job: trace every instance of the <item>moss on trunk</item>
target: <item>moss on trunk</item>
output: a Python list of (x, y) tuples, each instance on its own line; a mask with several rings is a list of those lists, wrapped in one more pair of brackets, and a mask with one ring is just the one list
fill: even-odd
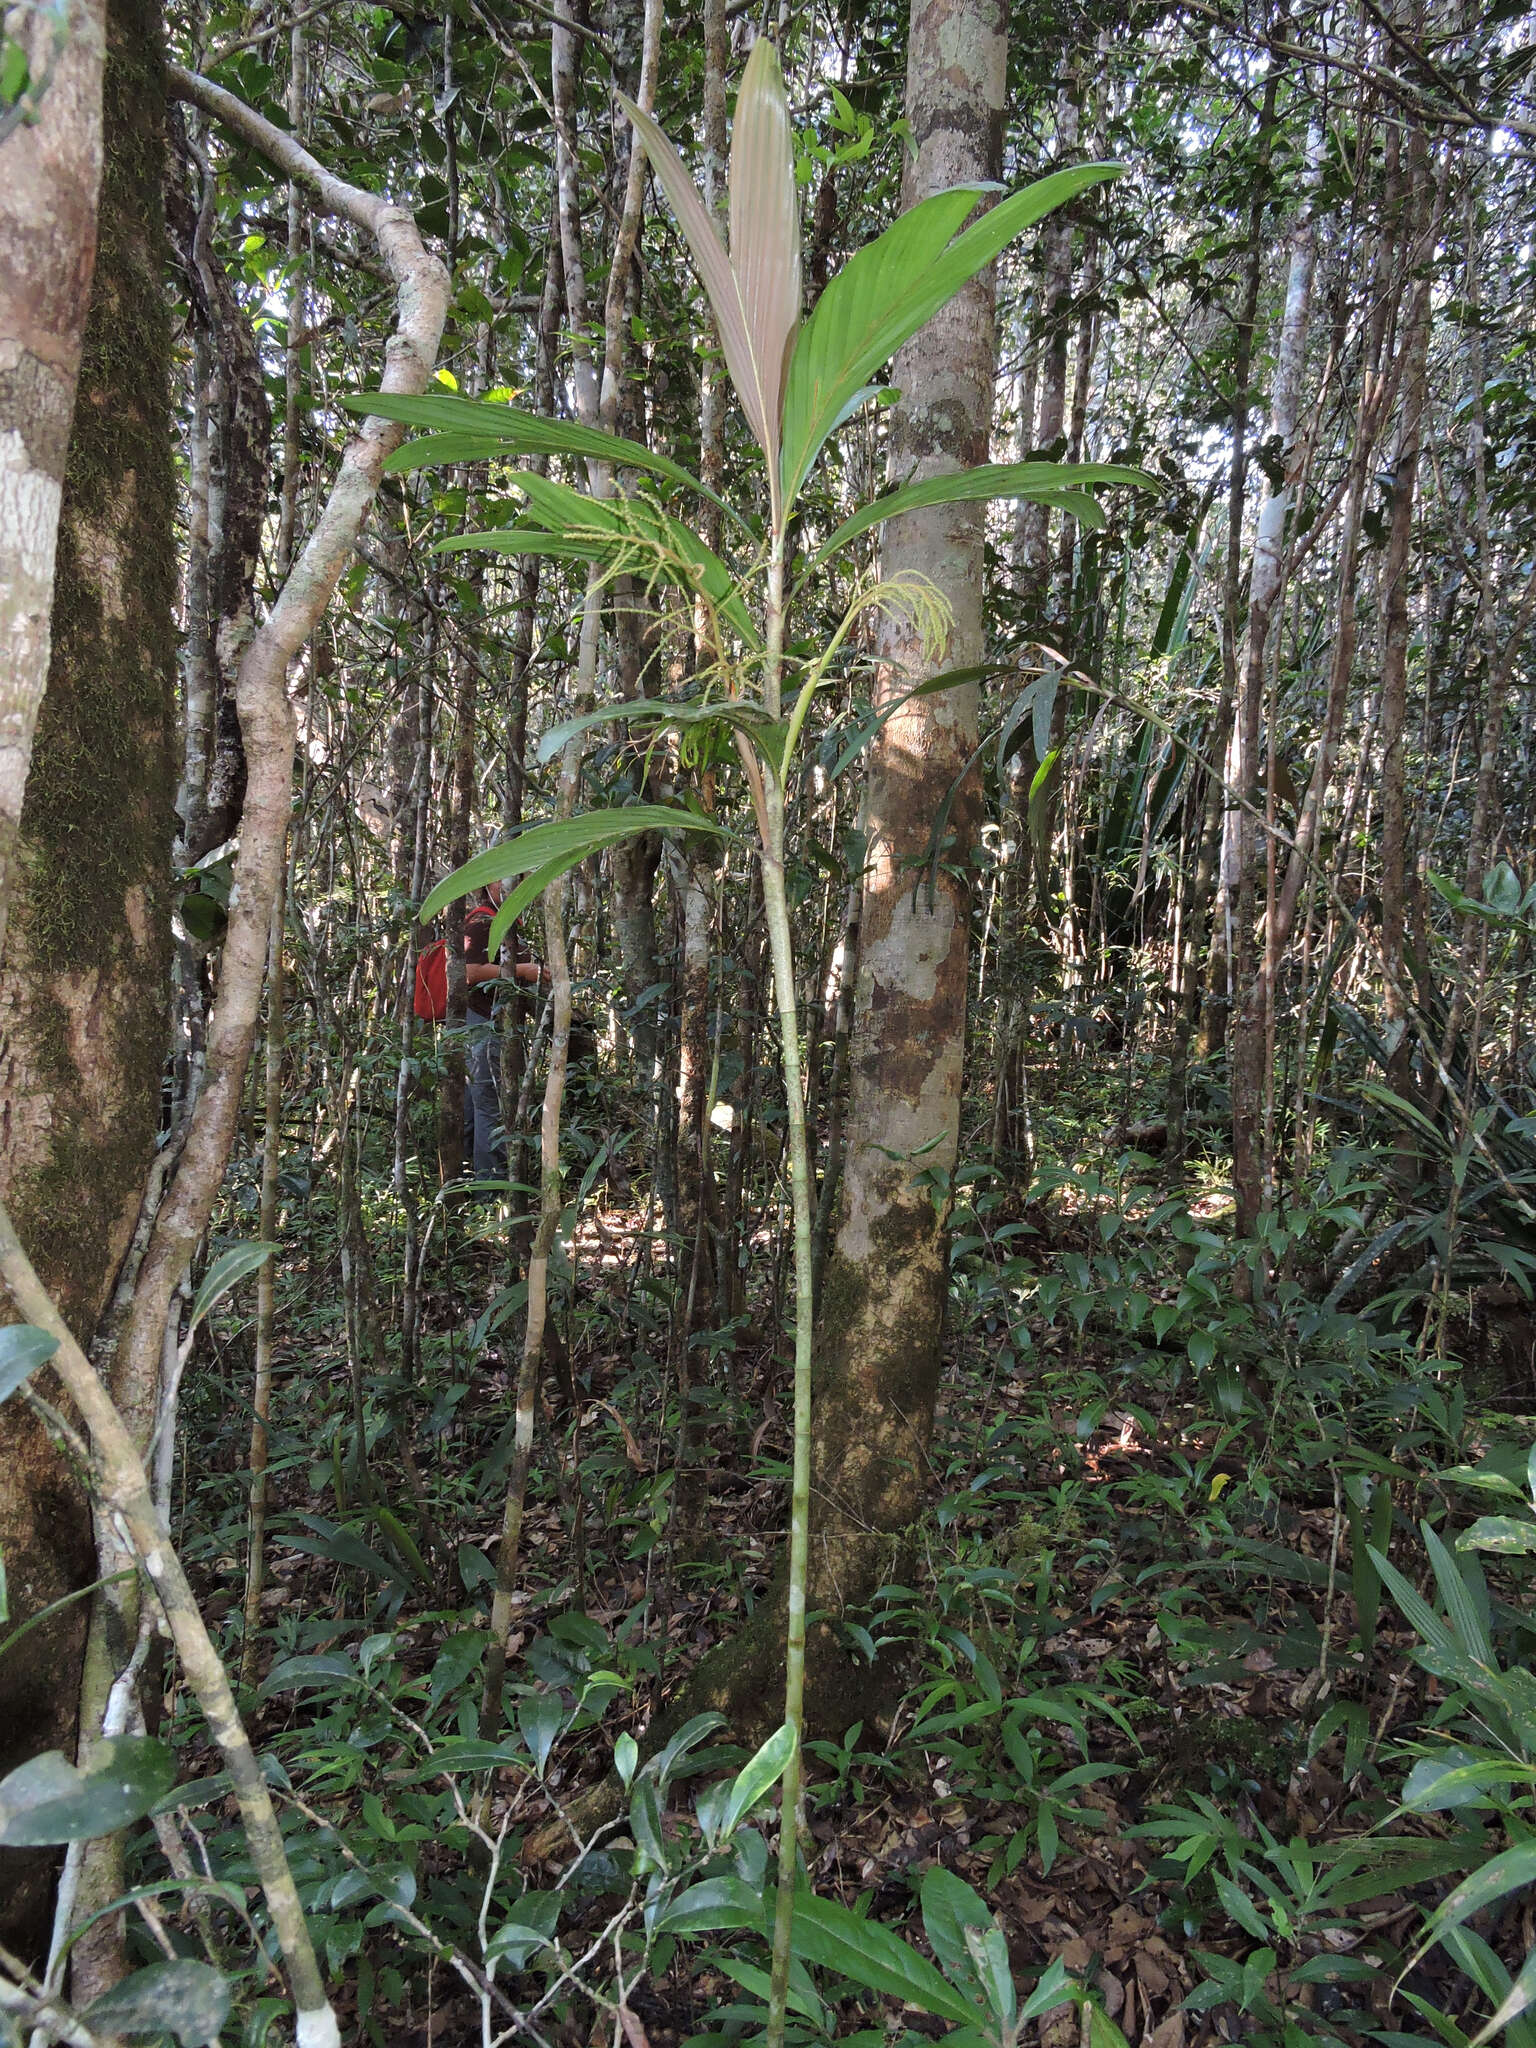
[[(159, 1122), (159, 1078), (167, 1041), (175, 576), (175, 487), (170, 445), (169, 342), (161, 197), (164, 95), (160, 13), (154, 0), (112, 0), (105, 93), (106, 156), (98, 256), (61, 517), (50, 670), (26, 796), (19, 877), (0, 982), (0, 1187), (34, 1261), (81, 1341), (88, 1341), (132, 1229)], [(85, 1494), (18, 1401), (0, 1406), (0, 1536), (10, 1581), (13, 1624), (92, 1578), (94, 1553)], [(24, 1655), (0, 1662), (0, 1774), (39, 1750), (71, 1746), (88, 1603), (82, 1601), (32, 1636)], [(46, 1944), (51, 1853), (0, 1853), (0, 1940), (34, 1955)]]

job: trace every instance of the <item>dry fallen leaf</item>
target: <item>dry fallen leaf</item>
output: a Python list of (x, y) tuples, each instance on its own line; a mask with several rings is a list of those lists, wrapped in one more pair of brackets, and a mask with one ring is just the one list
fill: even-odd
[(1185, 2017), (1182, 2011), (1174, 2010), (1144, 2040), (1143, 2048), (1185, 2048), (1186, 2030)]

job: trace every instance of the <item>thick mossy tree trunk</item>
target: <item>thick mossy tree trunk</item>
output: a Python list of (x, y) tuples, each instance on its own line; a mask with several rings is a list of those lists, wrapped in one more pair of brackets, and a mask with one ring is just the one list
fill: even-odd
[[(171, 827), (175, 780), (172, 734), (175, 562), (164, 234), (161, 206), (164, 87), (156, 0), (113, 0), (109, 21), (100, 242), (60, 519), (51, 662), (27, 790), (0, 991), (0, 1192), (35, 1263), (81, 1343), (88, 1343), (131, 1235), (155, 1141), (167, 1015)], [(92, 1578), (95, 1553), (85, 1493), (19, 1399), (0, 1404), (0, 1534), (14, 1626)], [(22, 1653), (0, 1660), (0, 1775), (40, 1750), (71, 1747), (89, 1602), (79, 1601), (32, 1633)], [(52, 1852), (0, 1852), (0, 1940), (26, 1954), (45, 1951)]]
[[(837, 1235), (824, 1279), (816, 1370), (810, 1609), (834, 1616), (875, 1593), (921, 1503), (938, 1378), (947, 1270), (945, 1220), (933, 1179), (954, 1169), (958, 1140), (969, 950), (969, 864), (980, 808), (974, 777), (957, 794), (937, 870), (930, 870), (930, 831), (977, 742), (977, 690), (968, 685), (910, 701), (887, 721), (869, 754), (869, 850), (853, 1011), (846, 1167)], [(999, 178), (1006, 53), (1004, 0), (913, 0), (906, 109), (915, 151), (907, 170), (902, 204), (909, 208), (944, 187)], [(987, 461), (995, 376), (995, 295), (990, 267), (947, 304), (897, 356), (889, 473), (905, 482), (968, 468)], [(882, 556), (883, 580), (926, 578), (951, 614), (947, 643), (937, 663), (926, 654), (916, 620), (898, 602), (882, 623), (880, 697), (889, 704), (937, 669), (965, 668), (983, 659), (983, 513), (963, 504), (911, 512), (887, 524)], [(837, 1708), (814, 1697), (837, 1663), (829, 1621), (809, 1647), (812, 1718)]]

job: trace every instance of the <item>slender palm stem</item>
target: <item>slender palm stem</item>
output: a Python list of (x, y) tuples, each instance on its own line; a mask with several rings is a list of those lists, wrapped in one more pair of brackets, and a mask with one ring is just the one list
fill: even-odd
[[(800, 1055), (792, 938), (785, 878), (785, 772), (767, 776), (764, 800), (763, 889), (781, 1037), (781, 1062), (788, 1118), (796, 1291), (794, 1366), (794, 1414), (784, 1720), (794, 1730), (795, 1746), (782, 1780), (778, 1882), (773, 1939), (767, 2048), (782, 2048), (803, 1796), (801, 1749), (804, 1686), (810, 1468), (811, 1351), (813, 1307), (811, 1185)], [(765, 704), (770, 720), (780, 718), (784, 623), (784, 541), (776, 533), (769, 562), (765, 634)]]

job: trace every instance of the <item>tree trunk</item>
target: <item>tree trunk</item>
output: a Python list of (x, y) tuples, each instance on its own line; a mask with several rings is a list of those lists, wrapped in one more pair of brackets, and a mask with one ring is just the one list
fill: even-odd
[[(202, 469), (192, 507), (194, 531), (187, 590), (189, 679), (197, 697), (189, 716), (182, 819), (188, 859), (196, 860), (228, 841), (237, 830), (246, 781), (246, 762), (234, 692), (237, 668), (254, 631), (254, 589), (268, 499), (271, 416), (259, 353), (251, 324), (214, 249), (215, 197), (211, 172), (199, 171), (183, 138), (167, 191), (201, 364), (209, 370), (201, 408), (205, 435)], [(194, 780), (193, 762), (202, 768), (202, 782)]]
[[(1406, 796), (1405, 730), (1409, 639), (1409, 569), (1425, 401), (1431, 289), (1428, 256), (1420, 243), (1421, 273), (1413, 285), (1403, 350), (1402, 407), (1392, 485), (1388, 538), (1381, 571), (1382, 658), (1381, 905), (1389, 1084), (1400, 1096), (1412, 1093), (1411, 1050), (1405, 988), (1405, 939), (1410, 843)], [(1404, 233), (1415, 238), (1433, 203), (1428, 149), (1421, 129), (1410, 129), (1407, 146), (1409, 206), (1417, 217)], [(1406, 1167), (1412, 1148), (1406, 1142), (1398, 1147)]]
[[(1248, 613), (1239, 688), (1239, 729), (1248, 784), (1255, 790), (1265, 667), (1271, 621), (1284, 591), (1286, 523), (1302, 453), (1295, 446), (1299, 422), (1316, 246), (1315, 220), (1310, 188), (1293, 238), (1267, 426), (1285, 473), (1271, 487), (1261, 506), (1250, 566)], [(1238, 987), (1240, 1010), (1230, 1055), (1236, 1235), (1250, 1237), (1257, 1228), (1268, 1178), (1260, 1147), (1260, 1122), (1265, 1073), (1267, 976), (1253, 971)], [(1238, 892), (1240, 913), (1252, 911), (1258, 840), (1254, 817), (1243, 811), (1236, 816), (1237, 842), (1244, 875)], [(1239, 953), (1252, 968), (1253, 936), (1245, 926)], [(1315, 130), (1310, 144), (1314, 165), (1320, 161), (1321, 144)], [(1272, 757), (1278, 738), (1271, 730), (1267, 740)], [(1266, 959), (1274, 936), (1271, 927), (1266, 936)]]
[[(155, 1139), (167, 1015), (175, 579), (175, 491), (170, 449), (169, 332), (162, 294), (165, 254), (160, 194), (164, 155), (160, 28), (154, 0), (113, 0), (104, 120), (111, 145), (102, 204), (101, 237), (60, 514), (51, 657), (22, 825), (0, 997), (0, 1192), (81, 1344), (88, 1344), (133, 1228)], [(24, 1404), (0, 1405), (0, 1529), (14, 1625), (93, 1577), (94, 1548), (87, 1502)], [(88, 1604), (80, 1602), (38, 1629), (23, 1654), (0, 1661), (0, 1774), (46, 1748), (71, 1749)], [(0, 1941), (34, 1954), (46, 1946), (46, 1903), (52, 1852), (0, 1852)], [(31, 147), (25, 129), (7, 148)]]
[(21, 34), (33, 77), (53, 74), (34, 123), (20, 125), (6, 141), (6, 175), (0, 183), (0, 243), (7, 259), (0, 273), (0, 599), (0, 936), (3, 945), (6, 905), (36, 722), (50, 666), (50, 617), (61, 494), (96, 247), (97, 208), (102, 158), (102, 76), (105, 0), (94, 0), (72, 15), (69, 39), (53, 64), (53, 23), (40, 12)]
[[(968, 968), (969, 892), (965, 879), (980, 803), (971, 778), (952, 809), (952, 834), (930, 891), (924, 857), (933, 820), (976, 744), (976, 689), (964, 686), (910, 702), (885, 724), (869, 755), (869, 850), (854, 1001), (847, 1157), (839, 1226), (823, 1289), (809, 1608), (837, 1611), (871, 1597), (921, 1503), (937, 1385), (946, 1284), (945, 1227), (930, 1177), (952, 1171), (957, 1151)], [(1007, 26), (1001, 0), (913, 0), (907, 98), (914, 148), (902, 198), (908, 207), (946, 186), (999, 176)], [(994, 396), (995, 284), (990, 270), (971, 283), (900, 352), (894, 378), (904, 395), (893, 416), (890, 474), (906, 479), (951, 472), (986, 461)], [(937, 669), (975, 664), (983, 654), (983, 519), (970, 507), (907, 513), (885, 529), (883, 579), (922, 573), (953, 613), (947, 643), (935, 661), (907, 613), (895, 609), (881, 622), (879, 699), (887, 703)], [(829, 1694), (832, 1630), (821, 1622), (810, 1647), (814, 1715), (843, 1723)]]
[[(1074, 229), (1071, 209), (1062, 209), (1049, 218), (1041, 234), (1042, 279), (1038, 298), (1040, 330), (1032, 345), (1031, 369), (1038, 365), (1038, 409), (1033, 428), (1032, 450), (1054, 457), (1061, 453), (1066, 427), (1069, 314), (1072, 294)], [(1021, 564), (1019, 587), (1029, 622), (1035, 630), (1050, 630), (1042, 613), (1050, 580), (1049, 507), (1026, 503), (1018, 508), (1015, 545)], [(1055, 167), (1063, 167), (1077, 157), (1081, 123), (1081, 89), (1075, 76), (1068, 76), (1058, 93)]]

